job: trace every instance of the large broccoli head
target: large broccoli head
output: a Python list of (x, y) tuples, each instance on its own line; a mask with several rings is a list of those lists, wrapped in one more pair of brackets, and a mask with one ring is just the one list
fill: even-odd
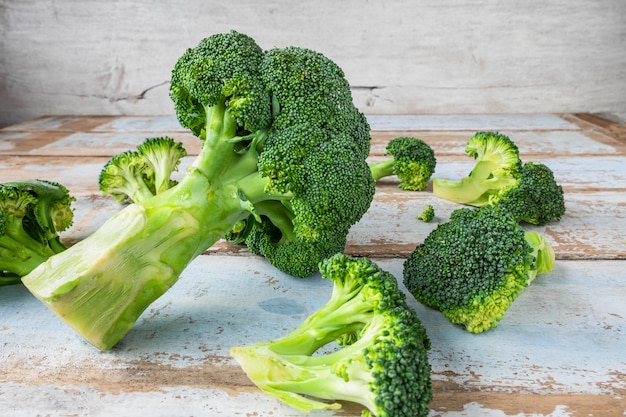
[[(370, 134), (366, 118), (353, 104), (350, 87), (341, 68), (323, 54), (305, 48), (291, 47), (263, 51), (247, 36), (234, 32), (206, 38), (199, 46), (186, 52), (174, 69), (171, 89), (179, 120), (201, 138), (221, 138), (236, 145), (225, 151), (248, 156), (235, 159), (235, 164), (228, 165), (222, 161), (232, 156), (215, 154), (213, 158), (220, 158), (227, 180), (248, 177), (238, 185), (239, 194), (250, 212), (245, 226), (238, 225), (227, 237), (246, 244), (252, 252), (262, 255), (282, 270), (296, 276), (307, 276), (315, 272), (319, 261), (344, 248), (348, 231), (368, 209), (374, 194), (374, 183), (365, 160), (369, 154)], [(222, 102), (232, 118), (218, 121), (228, 128), (228, 132), (213, 119), (215, 110)]]

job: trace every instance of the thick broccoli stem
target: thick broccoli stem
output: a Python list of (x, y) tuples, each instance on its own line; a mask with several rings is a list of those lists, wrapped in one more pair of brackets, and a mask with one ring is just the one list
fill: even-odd
[(269, 345), (247, 347), (235, 347), (231, 349), (231, 355), (239, 362), (246, 373), (264, 392), (303, 412), (309, 412), (316, 409), (341, 409), (341, 403), (326, 403), (301, 395), (309, 393), (318, 398), (324, 398), (324, 393), (329, 392), (328, 398), (336, 399), (341, 393), (345, 393), (346, 384), (343, 379), (334, 374), (331, 366), (325, 365), (317, 366), (302, 366), (290, 361), (285, 357), (275, 353)]
[(518, 181), (516, 178), (507, 176), (496, 177), (492, 177), (491, 174), (498, 166), (491, 161), (478, 161), (469, 175), (459, 180), (452, 180), (437, 178), (433, 179), (433, 195), (447, 200), (478, 207), (482, 207), (488, 204), (490, 196), (496, 194), (501, 190), (507, 187), (514, 185)]
[(379, 162), (369, 164), (370, 170), (372, 172), (372, 176), (375, 181), (377, 181), (385, 177), (394, 175), (394, 160), (395, 159), (392, 158)]
[[(231, 354), (241, 365), (249, 377), (265, 391), (297, 409), (306, 412), (316, 409), (331, 409), (340, 408), (339, 404), (321, 402), (301, 395), (308, 395), (321, 399), (327, 399), (349, 401), (361, 404), (372, 410), (377, 409), (370, 385), (373, 380), (372, 371), (366, 361), (364, 351), (374, 345), (373, 335), (380, 335), (388, 324), (383, 317), (370, 314), (367, 325), (369, 330), (353, 343), (331, 353), (314, 355), (310, 348), (299, 352), (301, 341), (299, 337), (293, 338), (294, 334), (302, 334), (303, 329), (299, 328), (286, 337), (259, 344), (243, 347), (235, 347), (231, 349)], [(337, 335), (352, 331), (356, 323), (342, 328), (342, 322), (351, 321), (346, 310), (340, 314), (339, 321), (333, 324), (333, 319), (320, 321), (321, 317), (317, 316), (315, 323), (317, 330), (336, 327), (323, 336), (324, 344), (330, 343)], [(286, 353), (285, 345), (291, 345), (294, 353)], [(327, 309), (323, 314), (330, 313)]]
[(58, 255), (53, 257), (22, 279), (27, 288), (87, 340), (102, 350), (110, 349), (130, 330), (142, 312), (174, 284), (188, 263), (227, 233), (239, 221), (249, 217), (250, 207), (242, 203), (238, 181), (251, 174), (250, 157), (233, 152), (234, 145), (230, 141), (237, 130), (224, 105), (218, 105), (211, 109), (211, 117), (201, 152), (178, 185), (160, 194), (136, 204), (132, 204), (120, 211), (89, 237)]

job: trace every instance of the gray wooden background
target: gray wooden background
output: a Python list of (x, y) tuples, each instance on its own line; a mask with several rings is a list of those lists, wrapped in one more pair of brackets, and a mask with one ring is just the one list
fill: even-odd
[(163, 0), (0, 0), (0, 127), (43, 115), (94, 114), (164, 115), (174, 113), (168, 97), (168, 82), (173, 64), (184, 51), (209, 34), (235, 29), (253, 36), (263, 48), (292, 45), (314, 48), (330, 57), (343, 68), (353, 88), (356, 104), (366, 114), (444, 114), (565, 112), (626, 112), (626, 0), (423, 0), (320, 0), (310, 1), (262, 0)]

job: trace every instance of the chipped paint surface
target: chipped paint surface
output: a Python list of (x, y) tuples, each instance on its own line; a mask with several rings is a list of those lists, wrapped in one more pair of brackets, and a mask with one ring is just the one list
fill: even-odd
[[(554, 246), (559, 261), (551, 274), (540, 276), (514, 303), (496, 329), (476, 336), (449, 324), (441, 314), (408, 298), (426, 326), (432, 342), (431, 359), (434, 395), (430, 417), (584, 417), (620, 416), (626, 414), (626, 210), (626, 148), (621, 127), (574, 115), (505, 116), (484, 115), (461, 117), (372, 117), (373, 135), (371, 161), (382, 158), (387, 140), (400, 135), (422, 136), (434, 149), (438, 157), (437, 176), (454, 177), (466, 174), (473, 164), (463, 153), (464, 141), (476, 130), (500, 128), (516, 141), (523, 156), (548, 163), (566, 191), (567, 214), (560, 222), (527, 229), (545, 233)], [(219, 242), (190, 264), (178, 283), (143, 314), (134, 329), (110, 352), (99, 352), (78, 337), (21, 286), (0, 289), (0, 415), (101, 416), (115, 415), (192, 416), (303, 416), (259, 392), (229, 356), (229, 347), (278, 336), (296, 326), (328, 298), (331, 285), (317, 276), (303, 281), (281, 274), (242, 247)], [(45, 176), (66, 184), (77, 197), (75, 224), (63, 237), (68, 245), (82, 240), (120, 208), (114, 202), (99, 195), (96, 183), (101, 166), (112, 154), (136, 145), (144, 138), (164, 132), (182, 140), (190, 154), (182, 163), (181, 172), (197, 152), (197, 143), (168, 117), (66, 117), (45, 118), (0, 130), (0, 180)], [(393, 178), (380, 183), (371, 209), (348, 235), (347, 253), (370, 256), (400, 279), (404, 259), (457, 205), (434, 198), (429, 189), (418, 194), (399, 191)], [(316, 416), (360, 416), (360, 407), (346, 403), (341, 411), (317, 412)], [(428, 204), (435, 206), (436, 218), (429, 224), (414, 218)]]

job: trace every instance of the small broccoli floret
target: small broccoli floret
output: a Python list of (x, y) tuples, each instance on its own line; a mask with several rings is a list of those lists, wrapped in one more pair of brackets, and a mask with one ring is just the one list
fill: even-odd
[(431, 177), (435, 171), (436, 163), (436, 158), (433, 149), (425, 142), (419, 138), (409, 137), (398, 137), (390, 141), (387, 146), (385, 155), (390, 155), (393, 157), (383, 161), (370, 164), (372, 175), (376, 181), (387, 176), (396, 175), (400, 181), (398, 187), (405, 190), (419, 191), (426, 188)]
[(177, 182), (171, 178), (172, 173), (176, 171), (181, 159), (187, 154), (181, 142), (176, 142), (170, 137), (147, 138), (134, 150), (129, 150), (114, 156), (104, 165), (99, 177), (99, 187), (103, 194), (112, 196), (119, 204), (132, 202), (136, 203), (149, 198), (174, 186)]
[(157, 193), (158, 184), (166, 185), (168, 175), (156, 180), (160, 157), (168, 161), (163, 166), (172, 168), (181, 151), (174, 145), (174, 155), (147, 155), (160, 146), (145, 145), (123, 154), (104, 171), (114, 171), (104, 182), (108, 190), (133, 201), (112, 217), (90, 236), (35, 270), (22, 280), (28, 289), (85, 338), (100, 349), (109, 349), (130, 330), (141, 313), (174, 284), (188, 263), (224, 236), (243, 243), (250, 236), (250, 247), (287, 273), (302, 277), (314, 270), (310, 268), (329, 255), (343, 250), (349, 228), (361, 218), (371, 203), (375, 186), (366, 159), (369, 153), (369, 124), (352, 102), (350, 87), (340, 68), (321, 53), (294, 47), (264, 51), (249, 36), (232, 31), (211, 36), (185, 51), (172, 70), (170, 93), (179, 122), (194, 133), (202, 143), (199, 153), (176, 186)]
[(0, 285), (19, 283), (22, 277), (26, 275), (51, 256), (66, 249), (65, 245), (61, 242), (59, 233), (69, 228), (73, 220), (73, 212), (70, 206), (75, 199), (63, 185), (45, 180), (32, 179), (9, 182), (0, 185)]
[(176, 185), (177, 181), (171, 178), (172, 174), (177, 170), (182, 158), (188, 155), (181, 142), (177, 142), (170, 137), (165, 136), (145, 139), (137, 148), (138, 154), (148, 163), (151, 168), (152, 175), (150, 179), (150, 188), (154, 190), (154, 194), (158, 194)]
[[(367, 408), (362, 415), (384, 417), (426, 417), (432, 394), (429, 364), (427, 354), (430, 344), (424, 327), (414, 311), (406, 303), (404, 293), (400, 291), (393, 276), (365, 258), (352, 258), (340, 253), (320, 263), (320, 269), (323, 277), (333, 282), (333, 289), (329, 301), (291, 332), (279, 338), (246, 346), (232, 347), (231, 353), (254, 383), (263, 391), (304, 412), (319, 409), (339, 409), (341, 403), (324, 401), (348, 401), (358, 403)], [(339, 342), (339, 348), (331, 353), (320, 353), (319, 349), (333, 342)]]
[(563, 189), (555, 180), (553, 172), (549, 167), (542, 163), (525, 162), (520, 172), (520, 181), (516, 187), (509, 188), (489, 203), (498, 206), (511, 213), (518, 222), (525, 222), (537, 225), (543, 225), (551, 221), (560, 220), (565, 212), (565, 206)]
[(532, 281), (538, 273), (551, 271), (554, 264), (554, 253), (549, 243), (540, 235), (535, 232), (525, 232), (510, 214), (492, 206), (479, 209), (462, 208), (454, 211), (448, 222), (438, 225), (412, 253), (404, 263), (404, 284), (417, 300), (428, 306), (439, 310), (453, 323), (463, 325), (469, 332), (478, 333), (494, 328), (515, 299)]
[(434, 217), (435, 213), (434, 209), (432, 205), (428, 205), (416, 218), (425, 222), (431, 222)]
[(487, 205), (493, 198), (507, 189), (517, 186), (520, 176), (521, 162), (517, 145), (507, 136), (496, 132), (478, 132), (466, 144), (466, 154), (476, 160), (476, 164), (468, 175), (460, 180), (452, 180), (440, 178), (433, 178), (433, 195), (454, 202), (480, 207)]

